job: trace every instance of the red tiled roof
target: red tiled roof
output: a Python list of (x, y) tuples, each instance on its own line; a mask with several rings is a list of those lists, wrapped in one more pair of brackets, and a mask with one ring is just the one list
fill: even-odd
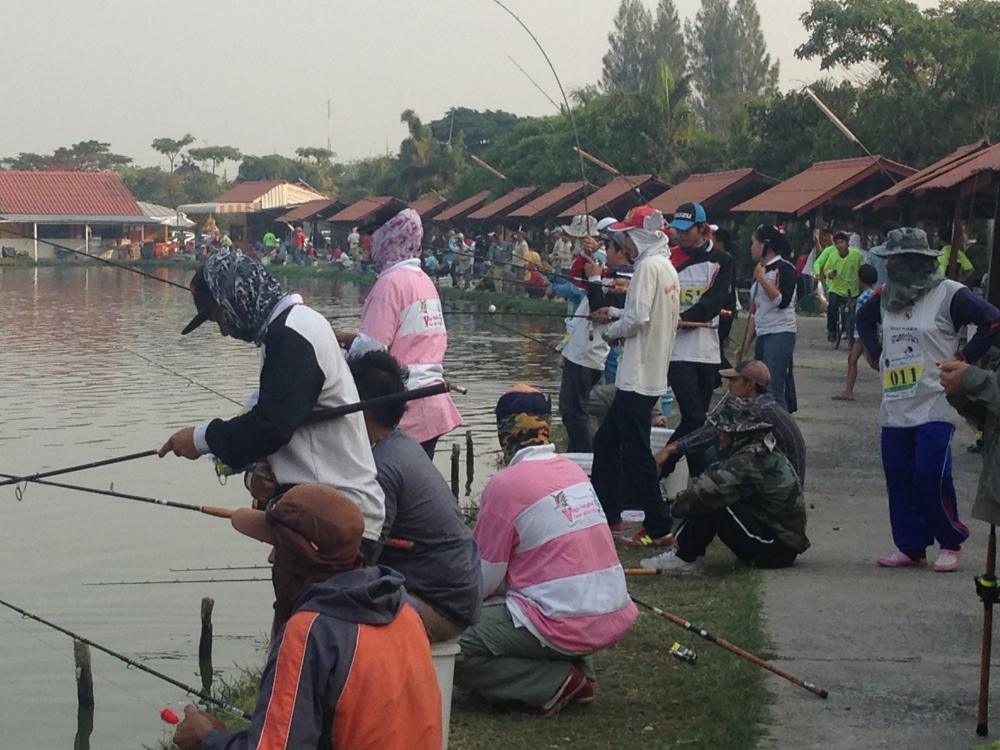
[(407, 206), (397, 198), (390, 196), (380, 196), (363, 198), (351, 204), (326, 220), (333, 223), (364, 223), (377, 214), (388, 209), (401, 210)]
[(642, 197), (636, 196), (635, 204), (647, 201), (665, 192), (669, 185), (658, 180), (651, 175), (642, 175), (617, 177), (596, 191), (559, 214), (559, 218), (569, 218), (575, 215), (586, 213), (593, 215), (598, 211), (626, 197), (635, 190), (639, 191)]
[(589, 186), (580, 180), (576, 182), (565, 182), (507, 214), (507, 218), (514, 219), (529, 219), (537, 217), (550, 209), (556, 210), (563, 204), (569, 201), (575, 201), (583, 192), (584, 188)]
[(881, 173), (882, 168), (898, 177), (906, 177), (916, 172), (911, 168), (880, 156), (866, 157), (820, 162), (733, 208), (734, 212), (762, 212), (803, 216), (870, 177)]
[(447, 203), (447, 199), (440, 196), (432, 196), (424, 197), (410, 203), (409, 208), (415, 211), (424, 219), (428, 219), (443, 208)]
[[(681, 204), (692, 202), (700, 203), (708, 210), (712, 209), (713, 205), (735, 192), (745, 187), (759, 186), (756, 190), (761, 191), (777, 181), (749, 168), (711, 173), (693, 174), (651, 201), (650, 205), (668, 215), (672, 215)], [(742, 191), (742, 195), (736, 196), (736, 200), (746, 196), (746, 191)]]
[(0, 171), (0, 215), (45, 216), (143, 217), (143, 212), (117, 173), (111, 172), (63, 171)]
[(286, 184), (286, 180), (265, 180), (261, 181), (249, 181), (236, 184), (232, 187), (213, 199), (213, 203), (251, 203), (279, 185)]
[[(973, 158), (961, 162), (946, 172), (923, 184), (916, 189), (918, 193), (931, 190), (953, 188), (983, 172), (995, 172), (1000, 171), (1000, 144), (996, 144), (977, 153)], [(979, 184), (984, 187), (989, 185), (991, 181), (987, 180)]]
[(434, 217), (434, 221), (450, 221), (463, 218), (470, 212), (476, 209), (485, 203), (491, 192), (487, 190), (483, 190), (446, 209)]
[(321, 213), (328, 213), (334, 210), (338, 210), (344, 207), (343, 203), (335, 199), (318, 199), (297, 205), (284, 214), (277, 217), (276, 220), (283, 222), (293, 222), (309, 220)]
[(977, 153), (989, 147), (987, 140), (982, 140), (975, 143), (963, 146), (939, 160), (900, 181), (886, 190), (856, 206), (854, 210), (862, 210), (868, 208), (885, 208), (896, 204), (899, 196), (919, 190), (921, 186), (957, 166), (974, 158)]
[(538, 190), (535, 186), (519, 187), (514, 189), (472, 213), (467, 218), (471, 220), (488, 220), (496, 217), (500, 214), (521, 204)]

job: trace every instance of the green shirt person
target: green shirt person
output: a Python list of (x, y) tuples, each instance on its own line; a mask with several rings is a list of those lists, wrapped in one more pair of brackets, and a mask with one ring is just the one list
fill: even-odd
[(262, 241), (264, 246), (270, 250), (277, 246), (277, 237), (273, 232), (269, 231), (263, 235)]
[(859, 250), (849, 247), (847, 233), (838, 233), (834, 244), (824, 249), (813, 265), (814, 276), (818, 279), (823, 279), (828, 291), (842, 297), (852, 297), (857, 295), (859, 291), (858, 278), (858, 270), (864, 263), (864, 255)]
[[(960, 277), (965, 277), (975, 269), (964, 250), (959, 249), (957, 265), (960, 272)], [(947, 244), (942, 247), (941, 253), (938, 257), (939, 269), (946, 274), (950, 263), (952, 250), (952, 244)]]

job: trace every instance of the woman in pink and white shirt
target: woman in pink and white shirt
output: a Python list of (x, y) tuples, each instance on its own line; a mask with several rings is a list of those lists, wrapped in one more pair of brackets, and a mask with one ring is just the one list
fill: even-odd
[[(420, 257), (423, 230), (419, 214), (406, 208), (377, 230), (373, 236), (372, 258), (381, 271), (379, 277), (367, 296), (362, 311), (358, 334), (338, 334), (338, 339), (349, 348), (348, 357), (359, 356), (371, 350), (385, 350), (410, 372), (406, 389), (411, 390), (440, 382), (443, 378), (443, 361), (447, 348), (447, 334), (437, 289), (430, 277), (422, 270)], [(463, 424), (462, 418), (448, 393), (409, 402), (399, 427), (422, 446), (432, 458), (438, 438)]]

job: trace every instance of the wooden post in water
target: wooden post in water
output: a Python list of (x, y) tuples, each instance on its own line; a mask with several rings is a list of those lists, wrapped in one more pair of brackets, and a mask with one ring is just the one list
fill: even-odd
[(201, 601), (201, 631), (198, 650), (200, 675), (204, 692), (210, 693), (214, 676), (214, 672), (212, 660), (213, 633), (212, 616), (214, 608), (214, 599), (205, 596)]
[(459, 465), (461, 448), (457, 442), (452, 445), (451, 462), (451, 488), (456, 500), (459, 496)]
[(470, 496), (474, 477), (474, 444), (471, 430), (466, 430), (466, 481), (465, 492), (466, 496)]
[(93, 683), (90, 650), (88, 645), (78, 641), (74, 641), (74, 655), (77, 689), (78, 703), (79, 707), (92, 707), (94, 703)]

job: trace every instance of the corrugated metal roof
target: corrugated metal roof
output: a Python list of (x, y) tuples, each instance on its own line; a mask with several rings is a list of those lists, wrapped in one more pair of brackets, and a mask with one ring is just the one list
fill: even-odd
[(886, 190), (856, 206), (854, 210), (862, 210), (868, 208), (885, 208), (898, 203), (898, 197), (912, 192), (923, 184), (975, 156), (975, 154), (989, 146), (987, 140), (983, 140), (963, 146), (939, 160), (900, 181)]
[(866, 157), (819, 162), (764, 192), (734, 207), (733, 212), (762, 212), (803, 216), (873, 175), (881, 173), (881, 167), (898, 177), (906, 177), (916, 172), (911, 168), (880, 156)]
[(635, 195), (635, 204), (646, 202), (658, 196), (667, 190), (669, 185), (658, 180), (651, 175), (646, 175), (624, 176), (615, 178), (598, 190), (559, 214), (559, 218), (569, 218), (575, 215), (586, 213), (594, 215), (599, 211), (625, 198), (638, 189), (642, 196)]
[(565, 182), (535, 198), (522, 206), (508, 213), (506, 218), (515, 219), (532, 219), (550, 210), (554, 211), (559, 209), (564, 203), (577, 200), (582, 194), (584, 189), (588, 184), (577, 180), (576, 182)]
[(352, 223), (363, 224), (367, 222), (378, 213), (394, 209), (398, 211), (406, 207), (405, 203), (392, 196), (363, 197), (327, 219), (330, 223)]
[(528, 187), (518, 187), (475, 211), (468, 216), (468, 220), (488, 220), (498, 216), (502, 213), (521, 204), (538, 190), (535, 186)]
[(415, 211), (424, 219), (428, 219), (434, 216), (438, 212), (443, 209), (447, 202), (445, 197), (433, 196), (426, 196), (410, 203), (409, 208)]
[(451, 221), (463, 218), (469, 213), (484, 204), (491, 192), (487, 190), (483, 190), (449, 207), (434, 217), (434, 221)]
[[(721, 201), (727, 196), (745, 187), (757, 184), (762, 192), (768, 185), (772, 185), (777, 181), (750, 168), (710, 173), (692, 174), (664, 193), (651, 201), (650, 205), (668, 215), (672, 215), (681, 204), (692, 202), (700, 203), (707, 209), (712, 209), (713, 205)], [(736, 196), (736, 200), (747, 195), (744, 191), (741, 196)]]
[(236, 184), (213, 199), (214, 203), (251, 203), (257, 200), (279, 185), (288, 184), (286, 180), (264, 180), (260, 181), (249, 181)]
[(296, 206), (287, 212), (277, 217), (276, 221), (287, 222), (293, 222), (309, 220), (321, 213), (329, 213), (343, 208), (344, 204), (338, 200), (332, 199), (320, 199), (306, 202)]
[(0, 171), (0, 215), (98, 217), (104, 219), (115, 217), (144, 220), (143, 212), (119, 175), (113, 172), (57, 171)]
[(983, 150), (970, 159), (963, 161), (944, 173), (919, 186), (914, 192), (918, 193), (938, 189), (951, 189), (983, 172), (993, 172), (1000, 171), (1000, 143)]

